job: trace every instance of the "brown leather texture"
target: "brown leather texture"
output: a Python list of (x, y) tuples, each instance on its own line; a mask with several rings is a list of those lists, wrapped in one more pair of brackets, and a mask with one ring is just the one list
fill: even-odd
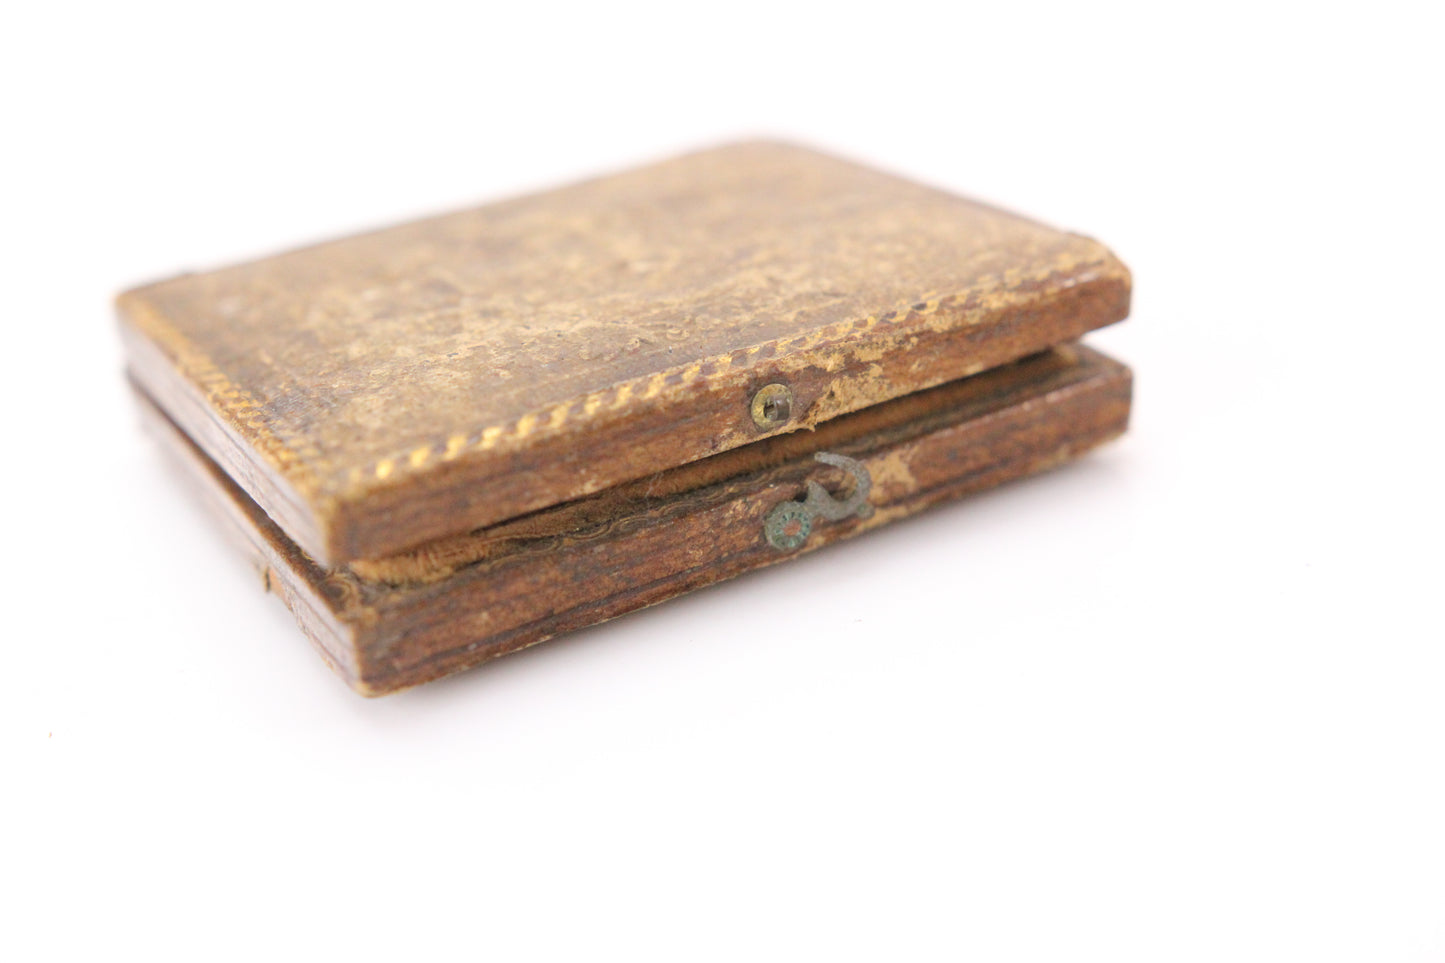
[[(1006, 363), (1127, 315), (1129, 273), (1103, 245), (971, 201), (792, 145), (761, 142), (728, 146), (555, 190), (141, 287), (117, 299), (132, 370), (145, 389), (310, 555), (324, 564), (383, 557), (589, 494), (780, 433), (807, 429), (849, 412)], [(750, 415), (751, 395), (770, 382), (789, 385), (795, 400), (785, 424), (761, 430)]]
[[(820, 428), (760, 442), (405, 556), (325, 570), (312, 563), (233, 480), (142, 394), (142, 407), (154, 432), (179, 461), (261, 575), (262, 583), (291, 609), (304, 633), (342, 677), (360, 693), (374, 696), (437, 678), (555, 636), (869, 531), (939, 503), (1067, 462), (1126, 430), (1133, 381), (1126, 367), (1084, 347), (1065, 347), (833, 420)], [(867, 514), (816, 523), (801, 545), (779, 549), (766, 536), (767, 518), (780, 506), (797, 505), (811, 480), (844, 497), (849, 487), (848, 475), (813, 458), (821, 450), (855, 459), (871, 477)]]

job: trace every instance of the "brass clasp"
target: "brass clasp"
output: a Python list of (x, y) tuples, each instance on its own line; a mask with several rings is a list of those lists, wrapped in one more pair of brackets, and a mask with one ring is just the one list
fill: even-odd
[(862, 518), (868, 518), (874, 511), (868, 500), (871, 490), (871, 478), (866, 467), (855, 459), (827, 452), (815, 453), (815, 460), (844, 470), (852, 475), (854, 482), (852, 494), (841, 500), (828, 492), (816, 481), (808, 480), (805, 500), (784, 501), (773, 508), (765, 518), (764, 530), (768, 543), (778, 550), (792, 550), (804, 544), (810, 534), (814, 518), (840, 520), (852, 515)]

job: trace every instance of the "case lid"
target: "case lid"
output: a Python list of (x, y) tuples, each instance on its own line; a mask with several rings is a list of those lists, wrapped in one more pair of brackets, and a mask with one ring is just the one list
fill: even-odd
[(163, 281), (121, 295), (117, 301), (134, 377), (297, 543), (323, 565), (383, 556), (512, 517), (1008, 362), (1123, 318), (1128, 312), (1129, 273), (1102, 245), (1001, 211), (792, 145), (749, 142), (711, 150), (581, 184), (298, 250), (235, 267)]

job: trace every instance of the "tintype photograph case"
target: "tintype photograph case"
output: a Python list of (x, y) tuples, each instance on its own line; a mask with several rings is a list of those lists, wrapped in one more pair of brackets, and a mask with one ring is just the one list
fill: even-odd
[(1126, 430), (1132, 382), (1127, 368), (1077, 343), (1083, 335), (1129, 314), (1130, 274), (1099, 242), (801, 147), (748, 141), (561, 188), (137, 288), (117, 299), (130, 380), (149, 423), (325, 659), (358, 691), (372, 696), (423, 682), (554, 636), (837, 541), (954, 498), (1063, 463)]

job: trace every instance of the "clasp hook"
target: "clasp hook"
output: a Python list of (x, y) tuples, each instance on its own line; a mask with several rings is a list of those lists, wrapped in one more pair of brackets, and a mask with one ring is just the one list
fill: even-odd
[(855, 459), (827, 452), (819, 452), (814, 455), (815, 460), (847, 471), (853, 478), (853, 491), (847, 498), (840, 500), (826, 490), (816, 481), (808, 480), (806, 497), (802, 502), (791, 500), (780, 503), (765, 517), (764, 528), (766, 539), (775, 549), (790, 550), (801, 546), (810, 535), (813, 519), (841, 520), (853, 514), (862, 519), (869, 517), (874, 510), (868, 501), (871, 490), (871, 477), (866, 467)]

